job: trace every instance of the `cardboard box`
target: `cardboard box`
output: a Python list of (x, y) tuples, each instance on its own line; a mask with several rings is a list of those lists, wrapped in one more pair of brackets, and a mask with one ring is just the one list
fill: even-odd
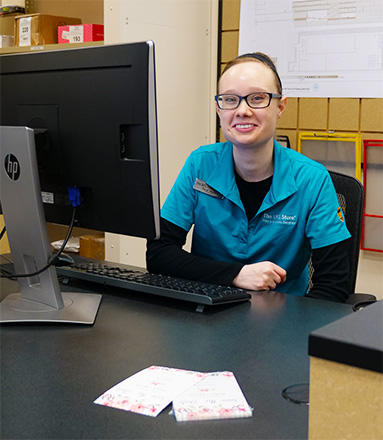
[(15, 17), (15, 46), (29, 46), (51, 44), (55, 44), (58, 42), (57, 35), (57, 29), (59, 26), (75, 24), (81, 24), (81, 19), (69, 17), (61, 17), (50, 15), (41, 14), (37, 13)]
[(93, 41), (100, 41), (104, 40), (104, 25), (96, 24), (81, 24), (83, 25), (78, 25), (58, 26), (58, 43), (79, 43)]
[(9, 35), (14, 36), (15, 32), (15, 18), (20, 16), (24, 16), (24, 14), (8, 14), (4, 15), (0, 15), (0, 35)]
[(14, 45), (14, 36), (12, 35), (0, 35), (0, 48), (13, 47)]
[(100, 260), (105, 260), (105, 238), (103, 233), (101, 234), (97, 234), (80, 236), (80, 250), (79, 255), (85, 257), (90, 258), (94, 258)]

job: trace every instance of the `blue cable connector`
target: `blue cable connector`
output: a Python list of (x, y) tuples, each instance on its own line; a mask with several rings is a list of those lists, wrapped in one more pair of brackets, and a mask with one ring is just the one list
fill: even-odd
[(68, 191), (69, 199), (73, 207), (76, 207), (80, 205), (81, 201), (81, 197), (79, 188), (73, 187), (68, 187)]

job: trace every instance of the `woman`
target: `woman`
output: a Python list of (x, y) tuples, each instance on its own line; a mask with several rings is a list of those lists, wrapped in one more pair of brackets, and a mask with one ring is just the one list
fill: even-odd
[[(161, 211), (161, 239), (147, 243), (147, 266), (149, 271), (208, 282), (231, 285), (252, 290), (276, 290), (297, 295), (307, 294), (308, 278), (307, 263), (311, 255), (315, 272), (309, 296), (343, 302), (348, 296), (348, 267), (347, 246), (350, 235), (339, 212), (336, 194), (329, 175), (323, 166), (292, 150), (280, 146), (273, 138), (278, 119), (286, 108), (286, 98), (282, 96), (282, 85), (274, 64), (267, 55), (258, 52), (240, 56), (228, 63), (219, 80), (216, 104), (222, 130), (227, 142), (200, 147), (189, 156), (174, 185)], [(191, 254), (182, 249), (188, 232), (193, 224), (194, 228)]]

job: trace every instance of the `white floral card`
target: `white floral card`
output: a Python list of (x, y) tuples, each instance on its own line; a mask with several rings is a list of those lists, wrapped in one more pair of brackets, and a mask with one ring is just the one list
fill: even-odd
[(252, 409), (248, 404), (232, 372), (225, 371), (221, 372), (209, 373), (201, 380), (185, 391), (179, 394), (173, 401), (173, 412), (177, 421), (184, 421), (214, 419), (233, 418), (252, 417)]

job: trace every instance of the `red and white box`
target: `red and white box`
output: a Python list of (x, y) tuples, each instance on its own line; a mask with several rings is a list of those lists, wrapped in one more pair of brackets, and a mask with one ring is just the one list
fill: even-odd
[(74, 25), (58, 26), (58, 43), (78, 43), (94, 41), (100, 41), (104, 40), (104, 25), (96, 24), (83, 24), (79, 25)]

